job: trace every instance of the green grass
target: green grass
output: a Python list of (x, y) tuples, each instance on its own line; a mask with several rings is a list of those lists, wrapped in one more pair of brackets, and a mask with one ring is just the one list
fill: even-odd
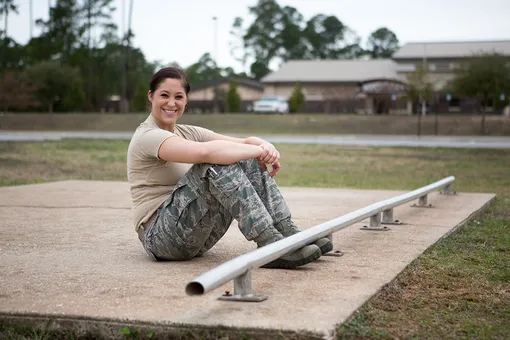
[(456, 234), (444, 239), (429, 249), (415, 261), (400, 275), (366, 303), (362, 307), (351, 320), (338, 328), (338, 339), (366, 338), (385, 339), (401, 338), (410, 339), (510, 339), (510, 333), (510, 224), (510, 216), (508, 212), (510, 198), (506, 196), (500, 198), (483, 216), (460, 229)]
[[(282, 155), (282, 169), (276, 178), (280, 186), (413, 190), (450, 175), (457, 176), (454, 189), (461, 192), (495, 192), (498, 196), (486, 213), (430, 248), (391, 283), (386, 286), (363, 306), (349, 321), (338, 327), (338, 338), (475, 339), (510, 339), (510, 243), (510, 150), (500, 150), (405, 148), (350, 148), (320, 145), (277, 145)], [(73, 179), (108, 180), (126, 181), (126, 159), (127, 141), (68, 141), (33, 143), (0, 143), (0, 186)]]

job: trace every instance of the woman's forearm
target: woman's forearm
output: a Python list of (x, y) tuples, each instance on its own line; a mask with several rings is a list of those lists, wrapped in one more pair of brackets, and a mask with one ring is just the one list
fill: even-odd
[(266, 141), (258, 137), (252, 136), (247, 138), (246, 138), (244, 142), (245, 144), (254, 145), (260, 145), (266, 142)]
[(204, 163), (217, 164), (231, 164), (243, 160), (259, 157), (263, 151), (261, 147), (254, 145), (243, 144), (220, 140), (215, 140), (206, 143), (204, 158)]

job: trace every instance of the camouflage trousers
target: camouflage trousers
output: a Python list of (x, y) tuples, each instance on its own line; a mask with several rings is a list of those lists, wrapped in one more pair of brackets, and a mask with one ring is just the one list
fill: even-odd
[(260, 165), (257, 160), (253, 159), (228, 165), (195, 164), (176, 185), (172, 193), (159, 209), (152, 225), (147, 228), (142, 239), (143, 245), (148, 254), (156, 260), (186, 260), (202, 255), (214, 246), (226, 232), (235, 218), (240, 230), (247, 240), (253, 240), (266, 228), (291, 217), (290, 211), (276, 183)]

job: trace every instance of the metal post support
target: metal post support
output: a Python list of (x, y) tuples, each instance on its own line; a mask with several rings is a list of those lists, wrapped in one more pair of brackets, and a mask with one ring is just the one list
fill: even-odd
[(428, 195), (426, 193), (426, 195), (419, 197), (418, 204), (413, 204), (412, 207), (425, 208), (431, 208), (432, 206), (432, 204), (428, 204), (427, 199), (428, 199)]
[(377, 214), (371, 216), (370, 219), (370, 225), (368, 226), (364, 226), (361, 228), (359, 229), (364, 230), (382, 231), (386, 231), (390, 230), (389, 228), (385, 226), (381, 226), (381, 213), (375, 213)]
[(453, 191), (452, 184), (447, 184), (440, 193), (442, 195), (456, 195), (456, 193), (457, 192)]
[(267, 299), (266, 295), (253, 294), (252, 290), (251, 277), (251, 270), (248, 270), (247, 272), (239, 276), (234, 279), (234, 296), (227, 291), (217, 299), (221, 300), (234, 301), (257, 302), (261, 302)]
[(381, 224), (397, 225), (401, 225), (402, 223), (401, 221), (397, 220), (394, 219), (393, 214), (393, 208), (385, 210), (383, 212)]
[[(339, 250), (335, 250), (337, 251), (333, 251), (323, 254), (323, 256), (328, 256), (339, 257), (344, 255), (344, 252)], [(328, 234), (327, 237), (333, 244), (333, 234)]]

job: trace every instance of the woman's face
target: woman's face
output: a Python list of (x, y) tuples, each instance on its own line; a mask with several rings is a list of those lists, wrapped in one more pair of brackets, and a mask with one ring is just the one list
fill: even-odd
[(158, 86), (154, 93), (149, 92), (148, 95), (149, 100), (152, 104), (152, 113), (151, 113), (158, 123), (159, 126), (169, 131), (173, 131), (177, 120), (181, 117), (186, 107), (187, 101), (185, 90), (180, 79), (168, 78)]

